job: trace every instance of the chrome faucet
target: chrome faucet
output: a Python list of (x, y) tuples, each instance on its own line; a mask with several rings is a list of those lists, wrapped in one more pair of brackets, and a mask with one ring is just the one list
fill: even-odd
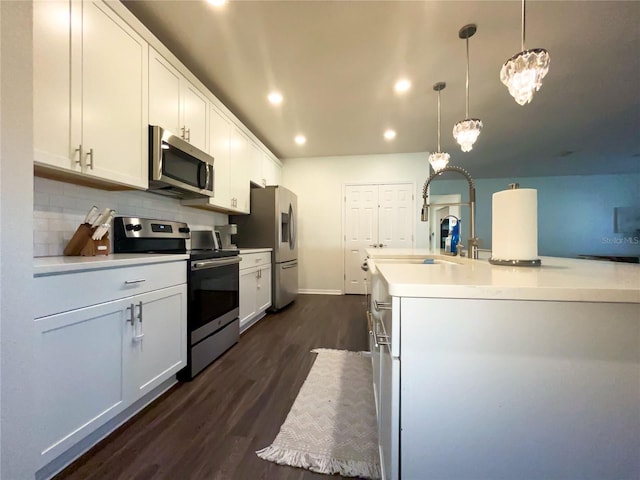
[[(476, 236), (475, 225), (475, 185), (470, 175), (465, 169), (455, 166), (447, 166), (440, 170), (431, 174), (424, 183), (423, 190), (423, 205), (421, 211), (421, 220), (424, 222), (428, 221), (428, 212), (430, 206), (459, 206), (468, 205), (470, 210), (470, 237), (468, 243), (469, 251), (472, 259), (478, 259), (478, 249), (480, 241)], [(464, 176), (468, 183), (469, 187), (469, 201), (457, 203), (444, 203), (428, 204), (429, 184), (437, 177), (446, 172), (455, 172)]]

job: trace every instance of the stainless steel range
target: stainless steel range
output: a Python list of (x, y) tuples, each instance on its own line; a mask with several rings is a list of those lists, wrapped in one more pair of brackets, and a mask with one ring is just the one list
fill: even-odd
[[(117, 217), (114, 221), (114, 253), (189, 253), (190, 258), (187, 263), (188, 293), (188, 365), (178, 373), (178, 380), (190, 380), (237, 342), (239, 338), (239, 258), (237, 250), (218, 250), (214, 248), (213, 232), (191, 232), (187, 223), (129, 217)], [(187, 249), (187, 239), (191, 239), (191, 249)]]

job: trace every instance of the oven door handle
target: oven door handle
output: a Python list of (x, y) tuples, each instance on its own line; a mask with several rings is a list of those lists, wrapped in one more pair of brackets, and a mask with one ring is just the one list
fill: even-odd
[(202, 261), (198, 261), (192, 262), (192, 270), (200, 270), (219, 267), (236, 264), (240, 263), (241, 259), (238, 257), (227, 259), (217, 259)]

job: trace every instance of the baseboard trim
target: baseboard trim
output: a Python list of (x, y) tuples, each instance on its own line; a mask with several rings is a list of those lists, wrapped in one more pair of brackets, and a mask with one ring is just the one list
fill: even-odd
[(343, 295), (343, 291), (341, 290), (319, 289), (299, 289), (298, 292), (300, 294), (310, 294), (331, 295)]

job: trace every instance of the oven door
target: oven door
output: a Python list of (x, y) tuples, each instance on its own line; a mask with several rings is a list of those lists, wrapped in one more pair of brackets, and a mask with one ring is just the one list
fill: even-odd
[(189, 283), (188, 324), (190, 343), (192, 345), (205, 338), (239, 317), (239, 257), (232, 257), (190, 261)]

